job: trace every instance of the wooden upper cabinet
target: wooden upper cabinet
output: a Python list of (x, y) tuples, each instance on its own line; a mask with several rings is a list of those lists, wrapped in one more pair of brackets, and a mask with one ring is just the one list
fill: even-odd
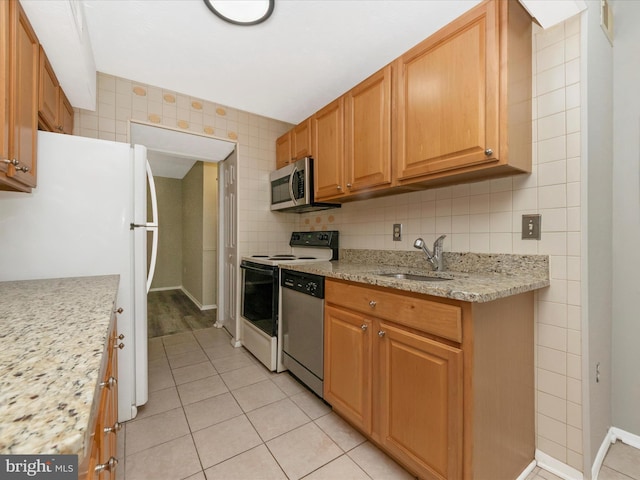
[(345, 142), (346, 148), (345, 161), (347, 173), (347, 188), (349, 193), (356, 193), (374, 187), (388, 186), (391, 182), (391, 100), (392, 66), (388, 65), (368, 78), (345, 95)]
[(292, 129), (291, 136), (292, 157), (296, 160), (298, 160), (307, 156), (312, 156), (312, 141), (311, 118), (309, 118)]
[(0, 67), (0, 87), (8, 100), (3, 99), (4, 113), (2, 124), (2, 157), (0, 161), (0, 189), (16, 190), (30, 192), (32, 187), (36, 187), (36, 160), (37, 150), (39, 42), (18, 0), (0, 3), (0, 46), (3, 63)]
[(279, 137), (276, 141), (276, 168), (278, 169), (283, 167), (290, 163), (292, 159), (291, 148), (291, 133), (290, 131)]
[(61, 88), (60, 90), (60, 96), (59, 109), (60, 121), (61, 133), (72, 135), (73, 134), (74, 120), (74, 111), (72, 106)]
[(341, 97), (326, 106), (311, 117), (313, 139), (315, 196), (315, 200), (323, 200), (339, 198), (345, 195), (344, 148), (344, 101)]
[(57, 131), (60, 124), (59, 120), (60, 94), (60, 86), (58, 80), (42, 46), (40, 46), (39, 57), (39, 92), (38, 111), (40, 120), (44, 125), (46, 131)]
[(72, 134), (74, 113), (72, 107), (60, 85), (53, 69), (42, 46), (40, 46), (39, 59), (39, 97), (38, 104), (39, 126), (43, 130), (59, 133)]
[[(467, 174), (466, 178), (473, 178), (473, 173), (490, 174), (525, 172), (531, 169), (531, 19), (518, 2), (491, 0), (479, 5), (452, 22), (396, 60), (395, 100), (396, 104), (395, 139), (396, 177), (399, 185), (444, 178), (454, 174)], [(517, 144), (517, 151), (508, 150)]]

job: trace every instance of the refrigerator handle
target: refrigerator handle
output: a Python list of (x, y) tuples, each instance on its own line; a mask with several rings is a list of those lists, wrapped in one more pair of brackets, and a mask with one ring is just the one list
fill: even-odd
[(152, 230), (152, 245), (151, 256), (148, 275), (147, 276), (147, 293), (149, 292), (153, 278), (157, 261), (158, 241), (158, 212), (156, 191), (154, 179), (148, 160), (146, 164), (147, 179), (149, 184), (149, 189), (151, 201), (152, 219), (151, 223), (147, 223), (148, 230)]

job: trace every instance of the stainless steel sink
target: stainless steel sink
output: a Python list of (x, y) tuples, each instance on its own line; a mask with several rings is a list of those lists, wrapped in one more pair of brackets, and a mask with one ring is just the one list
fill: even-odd
[(381, 274), (377, 274), (380, 276), (393, 278), (403, 280), (408, 280), (421, 281), (432, 282), (447, 281), (452, 279), (450, 278), (440, 277), (423, 275), (404, 273), (385, 273)]

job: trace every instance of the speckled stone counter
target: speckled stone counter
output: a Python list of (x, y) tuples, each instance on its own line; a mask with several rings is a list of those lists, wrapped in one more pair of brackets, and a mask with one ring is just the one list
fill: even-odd
[[(281, 264), (282, 268), (362, 283), (471, 302), (485, 302), (542, 288), (549, 286), (548, 267), (548, 257), (543, 255), (519, 255), (458, 253), (444, 252), (444, 268), (443, 272), (434, 272), (423, 253), (406, 251), (360, 250), (340, 250), (340, 261), (291, 265)], [(397, 279), (379, 274), (406, 273), (446, 278), (448, 280), (434, 282)]]
[(119, 281), (118, 275), (25, 281), (0, 282), (0, 454), (77, 454), (83, 457), (92, 411), (92, 407)]

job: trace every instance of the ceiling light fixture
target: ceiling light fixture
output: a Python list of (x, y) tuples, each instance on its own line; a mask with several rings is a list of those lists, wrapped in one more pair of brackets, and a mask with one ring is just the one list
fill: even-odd
[(203, 0), (206, 6), (217, 16), (223, 20), (232, 24), (237, 25), (246, 26), (255, 25), (263, 22), (269, 18), (273, 12), (275, 0)]

